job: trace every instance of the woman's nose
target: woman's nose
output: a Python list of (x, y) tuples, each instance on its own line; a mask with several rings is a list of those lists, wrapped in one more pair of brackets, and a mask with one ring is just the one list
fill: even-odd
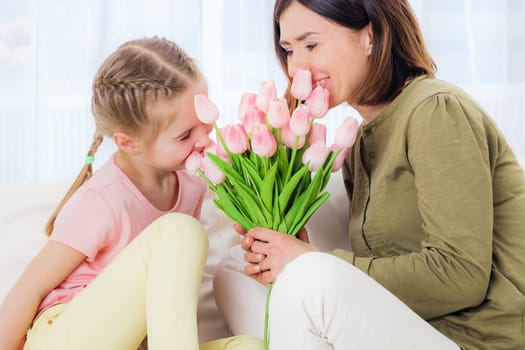
[(304, 56), (299, 53), (294, 52), (293, 55), (289, 56), (287, 61), (288, 73), (289, 76), (292, 77), (294, 76), (296, 70), (300, 68), (306, 70), (311, 70), (307, 61), (304, 57)]

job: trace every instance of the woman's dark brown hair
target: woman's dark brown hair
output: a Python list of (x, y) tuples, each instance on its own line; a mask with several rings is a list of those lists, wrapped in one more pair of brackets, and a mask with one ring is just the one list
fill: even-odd
[(393, 100), (400, 92), (405, 84), (416, 77), (424, 75), (433, 77), (436, 70), (436, 66), (425, 45), (419, 25), (411, 8), (406, 0), (277, 0), (274, 7), (273, 24), (274, 48), (282, 68), (287, 75), (287, 57), (285, 52), (279, 44), (280, 38), (280, 29), (279, 20), (282, 13), (294, 2), (298, 3), (330, 21), (358, 32), (370, 23), (373, 31), (373, 43), (368, 72), (352, 99), (352, 103), (360, 105), (376, 105)]

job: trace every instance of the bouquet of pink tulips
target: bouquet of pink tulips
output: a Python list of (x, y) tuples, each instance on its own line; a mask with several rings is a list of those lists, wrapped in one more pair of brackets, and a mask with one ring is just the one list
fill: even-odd
[[(293, 79), (290, 92), (299, 101), (297, 106), (292, 112), (285, 98), (277, 96), (276, 87), (273, 81), (263, 82), (258, 93), (243, 93), (238, 110), (239, 124), (225, 126), (219, 129), (216, 123), (220, 113), (217, 108), (205, 95), (195, 95), (195, 108), (197, 115), (202, 122), (213, 125), (218, 141), (203, 153), (195, 152), (188, 157), (186, 164), (187, 170), (192, 173), (199, 173), (206, 181), (209, 187), (217, 196), (214, 202), (224, 213), (247, 230), (256, 227), (264, 227), (295, 236), (312, 215), (328, 197), (329, 193), (324, 191), (332, 172), (339, 170), (350, 147), (354, 143), (357, 130), (357, 121), (350, 117), (344, 120), (334, 136), (334, 145), (326, 146), (326, 126), (315, 121), (325, 116), (328, 110), (329, 92), (320, 85), (313, 88), (310, 71), (298, 70)], [(264, 345), (268, 345), (267, 321), (269, 313), (266, 309)], [(268, 298), (271, 292), (271, 283), (268, 290)]]

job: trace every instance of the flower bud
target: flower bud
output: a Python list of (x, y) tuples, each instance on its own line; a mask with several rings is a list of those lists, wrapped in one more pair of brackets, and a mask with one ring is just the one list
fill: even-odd
[(249, 107), (244, 116), (244, 118), (242, 121), (242, 126), (247, 134), (251, 133), (253, 128), (258, 125), (265, 125), (265, 113), (257, 108), (258, 107)]
[(256, 104), (259, 110), (264, 111), (262, 112), (267, 113), (269, 108), (270, 102), (277, 97), (277, 93), (276, 88), (274, 81), (270, 80), (271, 81), (262, 81), (258, 94), (256, 98)]
[(226, 179), (225, 175), (219, 167), (208, 157), (203, 157), (201, 161), (201, 167), (203, 171), (208, 178), (213, 184), (217, 184), (221, 183)]
[(268, 122), (272, 127), (277, 128), (282, 128), (288, 125), (290, 118), (290, 114), (289, 107), (287, 101), (283, 98), (278, 98), (271, 101), (270, 104), (267, 119), (268, 117)]
[(322, 141), (318, 141), (309, 146), (304, 153), (302, 158), (303, 164), (308, 164), (308, 169), (311, 171), (315, 171), (322, 167), (328, 156), (330, 151)]
[(317, 141), (321, 141), (326, 144), (326, 139), (327, 129), (325, 125), (320, 123), (312, 123), (311, 127), (308, 140), (308, 144), (310, 145)]
[(185, 162), (185, 167), (187, 172), (193, 175), (195, 175), (200, 167), (200, 164), (203, 157), (202, 153), (195, 151), (193, 151), (187, 158)]
[(305, 70), (298, 68), (294, 74), (291, 86), (291, 92), (292, 96), (301, 101), (306, 100), (309, 96), (312, 90), (312, 86), (311, 73), (309, 70)]
[(355, 141), (356, 136), (358, 128), (358, 124), (357, 120), (351, 117), (347, 117), (343, 122), (338, 128), (335, 134), (334, 139), (336, 145), (340, 148), (348, 148), (352, 146)]
[(216, 122), (219, 117), (219, 113), (218, 109), (214, 103), (209, 99), (207, 95), (203, 94), (199, 94), (194, 96), (194, 107), (198, 118), (202, 123), (207, 124), (212, 124)]
[[(224, 140), (229, 151), (233, 154), (242, 154), (248, 149), (249, 145), (249, 140), (247, 135), (241, 125), (228, 125), (220, 129), (220, 132)], [(218, 153), (220, 148), (223, 153), (224, 151), (222, 145), (222, 143), (218, 141), (217, 144), (217, 149)]]
[(282, 140), (283, 144), (289, 148), (293, 149), (295, 146), (296, 138), (297, 140), (297, 149), (301, 149), (304, 146), (306, 137), (303, 135), (299, 136), (292, 132), (288, 125), (287, 127), (283, 128), (282, 131)]
[(310, 128), (310, 118), (308, 108), (304, 105), (299, 105), (293, 112), (290, 121), (290, 129), (297, 135), (305, 135), (309, 132)]
[(270, 157), (276, 152), (277, 148), (277, 143), (273, 135), (269, 129), (265, 125), (261, 124), (261, 125), (256, 126), (252, 129), (251, 138), (251, 148), (255, 154), (265, 157)]
[(254, 107), (256, 107), (256, 101), (257, 95), (254, 93), (244, 92), (241, 98), (241, 100), (238, 109), (238, 114), (239, 120), (243, 121), (245, 115), (249, 108)]
[(312, 92), (306, 101), (306, 105), (307, 105), (310, 112), (311, 117), (316, 118), (323, 118), (326, 114), (329, 108), (329, 91), (321, 86), (319, 84)]

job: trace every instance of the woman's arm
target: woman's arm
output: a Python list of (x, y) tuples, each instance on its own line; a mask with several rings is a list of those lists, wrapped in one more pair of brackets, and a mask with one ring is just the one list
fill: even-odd
[(11, 350), (16, 350), (31, 324), (39, 306), (42, 300), (50, 291), (64, 280), (86, 257), (80, 252), (61, 243), (50, 240), (40, 251), (24, 271), (10, 291), (0, 307), (0, 349)]

